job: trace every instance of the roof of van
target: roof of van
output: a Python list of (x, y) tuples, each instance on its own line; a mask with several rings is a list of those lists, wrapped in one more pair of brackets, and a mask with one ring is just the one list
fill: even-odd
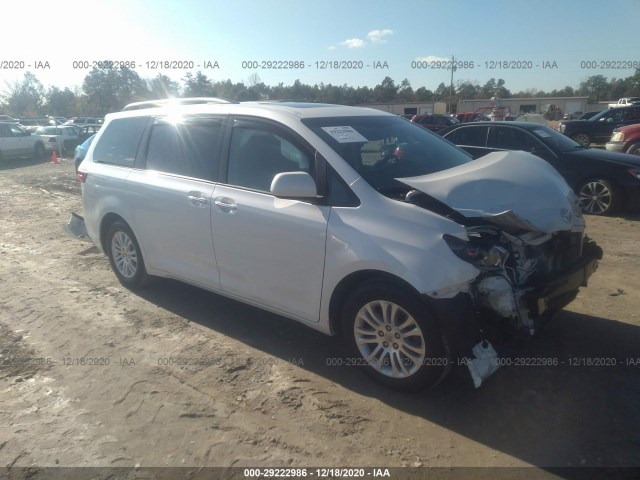
[(370, 108), (319, 103), (279, 101), (250, 101), (252, 102), (226, 103), (180, 104), (173, 104), (164, 106), (140, 109), (135, 109), (108, 114), (107, 117), (112, 118), (130, 117), (152, 115), (165, 115), (169, 112), (179, 115), (192, 114), (243, 114), (260, 116), (260, 113), (270, 112), (269, 117), (280, 114), (287, 114), (302, 118), (315, 118), (339, 116), (351, 116), (394, 115), (380, 110)]

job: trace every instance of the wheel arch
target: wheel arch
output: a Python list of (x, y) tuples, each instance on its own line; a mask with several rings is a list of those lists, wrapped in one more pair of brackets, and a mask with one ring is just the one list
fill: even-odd
[(333, 290), (329, 305), (329, 324), (331, 335), (339, 335), (341, 331), (340, 325), (342, 308), (345, 302), (351, 293), (362, 284), (377, 281), (391, 283), (399, 287), (404, 288), (418, 297), (421, 297), (418, 291), (408, 282), (390, 273), (379, 270), (360, 270), (349, 274), (340, 281)]
[(623, 153), (629, 153), (630, 148), (637, 144), (640, 144), (640, 137), (637, 137), (632, 139), (627, 142), (626, 143), (623, 150)]
[(121, 221), (131, 228), (128, 222), (122, 217), (116, 213), (110, 212), (105, 215), (102, 219), (100, 226), (100, 243), (103, 251), (107, 253), (106, 236), (109, 228), (113, 223), (117, 221)]

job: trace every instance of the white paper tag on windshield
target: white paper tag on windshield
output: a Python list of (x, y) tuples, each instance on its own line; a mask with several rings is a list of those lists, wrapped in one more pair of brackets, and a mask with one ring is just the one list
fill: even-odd
[(543, 138), (549, 138), (551, 135), (547, 132), (543, 130), (539, 129), (535, 129), (534, 132), (539, 136)]
[(368, 142), (368, 140), (354, 129), (349, 126), (336, 126), (332, 127), (320, 127), (340, 143)]

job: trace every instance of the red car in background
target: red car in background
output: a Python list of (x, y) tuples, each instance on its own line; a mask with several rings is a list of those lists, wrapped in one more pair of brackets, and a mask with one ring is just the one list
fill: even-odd
[(430, 114), (426, 115), (414, 115), (411, 120), (411, 122), (419, 124), (423, 127), (435, 132), (451, 126), (456, 125), (460, 123), (456, 118), (440, 114)]
[(606, 145), (606, 149), (610, 151), (626, 153), (640, 156), (640, 124), (635, 124), (631, 125), (625, 126), (614, 129), (610, 141)]

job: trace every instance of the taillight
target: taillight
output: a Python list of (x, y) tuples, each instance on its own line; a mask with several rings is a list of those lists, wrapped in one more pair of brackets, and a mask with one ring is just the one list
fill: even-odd
[(76, 173), (77, 178), (80, 182), (81, 183), (85, 183), (86, 179), (88, 174), (86, 172), (78, 171)]

